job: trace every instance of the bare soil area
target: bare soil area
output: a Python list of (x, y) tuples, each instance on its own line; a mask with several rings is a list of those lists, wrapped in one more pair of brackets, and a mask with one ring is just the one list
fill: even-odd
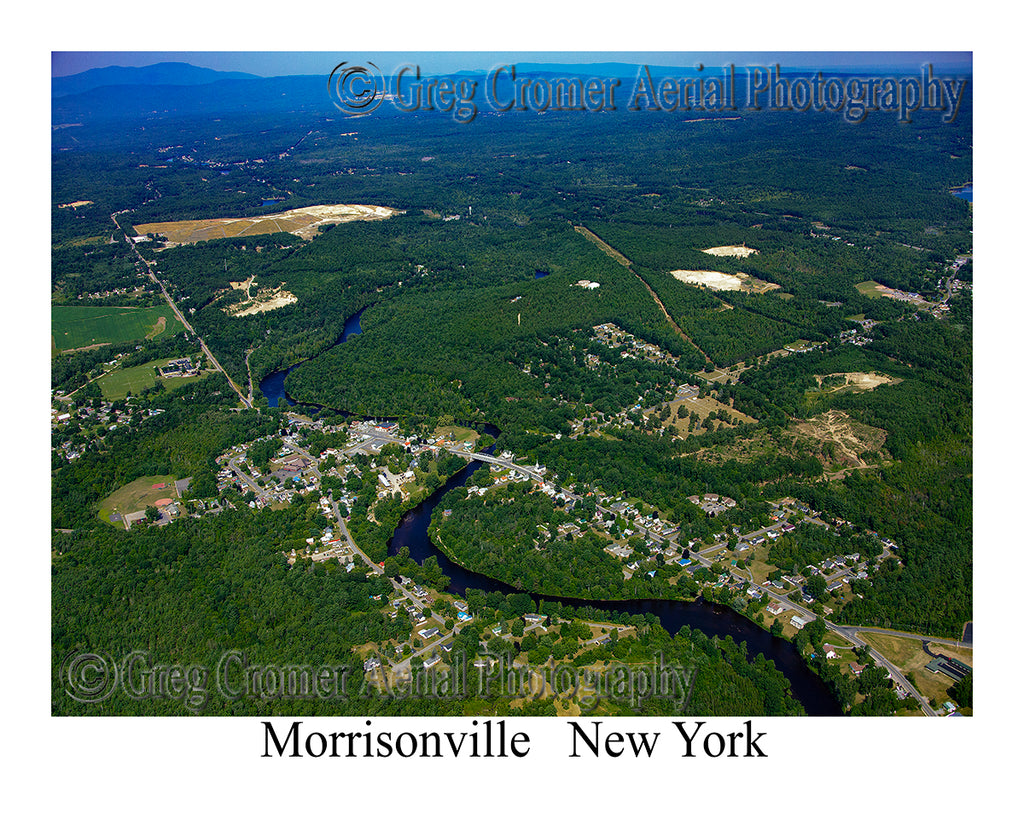
[(260, 289), (254, 298), (250, 298), (243, 302), (224, 308), (224, 312), (233, 317), (241, 317), (271, 311), (298, 302), (297, 296), (281, 288), (273, 289)]
[(687, 284), (722, 291), (742, 291), (760, 293), (780, 289), (779, 285), (761, 280), (744, 273), (730, 274), (714, 271), (682, 270), (674, 270), (669, 273), (675, 278)]
[(721, 246), (705, 249), (701, 252), (716, 256), (727, 256), (745, 258), (753, 254), (757, 254), (759, 251), (753, 248), (749, 248), (744, 245), (738, 246)]
[(166, 329), (167, 322), (165, 316), (160, 316), (150, 333), (146, 335), (146, 339), (152, 339), (164, 332)]
[(804, 422), (795, 424), (793, 430), (797, 435), (817, 441), (822, 444), (821, 455), (827, 462), (839, 464), (843, 467), (863, 468), (868, 466), (861, 457), (863, 453), (880, 451), (884, 445), (886, 434), (884, 430), (856, 422), (845, 413), (837, 410), (830, 411), (813, 417)]
[[(815, 375), (819, 388), (831, 383), (832, 387), (825, 387), (830, 392), (851, 388), (855, 391), (870, 391), (881, 385), (900, 383), (901, 379), (873, 372), (869, 373), (859, 372), (852, 372), (848, 373), (837, 373), (829, 375)], [(839, 377), (843, 379), (844, 383), (834, 383)]]
[(272, 214), (241, 218), (229, 218), (153, 223), (133, 226), (138, 235), (155, 234), (164, 236), (170, 245), (187, 244), (213, 239), (266, 234), (280, 232), (288, 232), (307, 240), (312, 239), (323, 225), (356, 221), (366, 221), (386, 219), (403, 211), (381, 206), (349, 204), (311, 206)]

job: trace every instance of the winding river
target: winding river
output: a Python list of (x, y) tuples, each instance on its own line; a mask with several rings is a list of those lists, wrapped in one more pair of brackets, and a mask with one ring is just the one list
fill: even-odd
[[(630, 615), (651, 613), (657, 616), (665, 629), (673, 635), (684, 625), (712, 636), (731, 637), (738, 643), (745, 643), (748, 659), (760, 654), (773, 660), (776, 666), (789, 680), (793, 693), (810, 716), (832, 716), (841, 714), (837, 701), (822, 680), (810, 670), (793, 644), (773, 636), (730, 608), (699, 600), (692, 602), (662, 600), (596, 601), (557, 597), (530, 593), (535, 603), (545, 599), (577, 607), (586, 606), (605, 611)], [(508, 594), (523, 592), (502, 582), (468, 570), (450, 560), (429, 538), (428, 529), (433, 512), (448, 492), (463, 485), (482, 462), (473, 461), (427, 498), (403, 516), (388, 545), (388, 553), (394, 555), (403, 547), (407, 547), (412, 558), (421, 563), (429, 556), (435, 556), (441, 570), (451, 580), (449, 590), (462, 596), (469, 587)], [(272, 407), (283, 400), (293, 407), (296, 403), (284, 390), (284, 380), (293, 367), (267, 375), (258, 385)], [(340, 343), (361, 332), (360, 320), (363, 310), (346, 319)], [(489, 424), (485, 431), (497, 439), (500, 431)]]
[[(277, 407), (282, 400), (290, 406), (295, 406), (297, 402), (287, 394), (284, 385), (287, 375), (304, 362), (300, 362), (286, 369), (273, 372), (262, 379), (259, 383), (259, 389), (267, 399), (270, 407)], [(351, 336), (362, 333), (360, 321), (361, 317), (367, 308), (365, 307), (347, 318), (344, 324), (342, 334), (337, 344), (345, 343)]]

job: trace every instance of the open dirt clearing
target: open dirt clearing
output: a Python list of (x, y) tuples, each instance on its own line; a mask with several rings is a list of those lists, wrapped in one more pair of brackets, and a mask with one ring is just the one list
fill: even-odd
[(780, 289), (780, 285), (763, 281), (744, 273), (730, 274), (714, 271), (680, 270), (674, 270), (669, 273), (679, 281), (696, 286), (722, 291), (742, 291), (758, 293)]
[(307, 240), (312, 239), (323, 225), (356, 221), (369, 221), (386, 219), (403, 211), (381, 206), (349, 204), (311, 206), (272, 214), (241, 218), (228, 218), (140, 224), (133, 227), (138, 235), (157, 234), (165, 237), (170, 245), (188, 244), (212, 239), (242, 237), (280, 232), (288, 232)]
[(866, 452), (878, 452), (885, 443), (886, 434), (884, 430), (856, 422), (845, 413), (837, 410), (830, 411), (813, 417), (804, 422), (794, 424), (793, 431), (798, 435), (818, 441), (824, 446), (822, 452), (829, 461), (838, 463), (845, 467), (863, 468), (868, 465), (859, 456)]
[(721, 246), (705, 249), (701, 252), (711, 255), (718, 256), (730, 256), (734, 257), (745, 258), (753, 254), (757, 254), (759, 251), (753, 248), (749, 248), (744, 245), (740, 246)]
[[(884, 384), (893, 384), (900, 383), (901, 379), (873, 372), (869, 373), (859, 372), (851, 372), (849, 373), (837, 373), (825, 376), (821, 375), (815, 375), (819, 388), (824, 386), (827, 391), (838, 391), (850, 387), (857, 391), (870, 391)], [(834, 383), (841, 377), (845, 383)]]
[(165, 316), (160, 316), (153, 328), (150, 332), (146, 334), (146, 339), (152, 339), (159, 335), (165, 331), (167, 322)]
[(280, 288), (270, 290), (259, 290), (255, 298), (248, 299), (244, 302), (224, 308), (224, 312), (233, 317), (241, 317), (271, 311), (298, 302), (297, 296)]

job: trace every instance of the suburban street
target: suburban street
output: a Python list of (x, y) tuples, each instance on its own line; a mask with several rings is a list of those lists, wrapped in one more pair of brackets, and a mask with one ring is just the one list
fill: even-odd
[[(837, 624), (821, 617), (828, 630), (857, 647), (868, 646), (860, 633), (878, 633), (954, 646), (971, 647), (970, 643), (885, 629)], [(807, 607), (790, 598), (800, 590), (781, 591), (770, 585), (754, 583), (748, 570), (727, 567), (730, 574), (810, 622), (819, 617)], [(467, 451), (461, 447), (449, 446), (442, 448), (461, 457), (509, 469), (540, 483), (544, 482), (543, 473), (536, 468), (516, 464), (513, 459)], [(875, 648), (868, 647), (876, 663), (887, 671), (894, 681), (918, 702), (925, 715), (938, 716), (925, 697), (910, 683), (898, 667)], [(405, 439), (376, 428), (361, 429), (361, 439), (345, 448), (343, 453), (347, 456), (374, 444), (396, 443), (405, 446)], [(340, 513), (338, 501), (333, 501), (332, 507), (341, 535), (348, 547), (375, 573), (383, 575), (383, 568), (374, 562), (355, 544)], [(396, 672), (407, 668), (413, 656), (427, 656), (460, 631), (457, 624), (450, 634), (443, 633), (413, 654), (392, 666)], [(652, 541), (666, 547), (674, 547), (681, 555), (683, 550), (678, 541), (678, 533), (672, 532), (665, 536), (632, 522), (631, 526)], [(714, 564), (709, 555), (723, 548), (723, 544), (717, 543), (700, 550), (691, 550), (690, 559), (707, 568)], [(311, 461), (310, 469), (319, 479), (321, 475), (314, 456), (298, 444), (291, 435), (284, 439), (285, 446)], [(240, 466), (240, 455), (229, 460), (229, 466), (258, 496), (262, 491)], [(785, 521), (781, 520), (741, 536), (742, 540), (748, 541), (771, 531), (778, 531)], [(418, 609), (423, 609), (423, 603), (392, 577), (391, 585)], [(849, 566), (829, 576), (827, 581), (831, 582), (854, 570)], [(566, 497), (579, 501), (582, 497), (565, 489), (559, 489)], [(596, 510), (602, 514), (615, 512), (598, 504)], [(444, 624), (435, 617), (427, 620), (442, 628)], [(805, 520), (822, 525), (826, 524), (811, 516)]]

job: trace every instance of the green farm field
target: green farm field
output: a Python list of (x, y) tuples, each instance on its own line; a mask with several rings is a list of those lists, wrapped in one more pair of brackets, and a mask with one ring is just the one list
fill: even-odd
[(53, 305), (51, 309), (51, 329), (53, 346), (61, 352), (99, 344), (114, 343), (154, 337), (166, 334), (174, 335), (183, 329), (183, 325), (177, 320), (169, 306), (145, 307), (146, 308), (73, 306)]

